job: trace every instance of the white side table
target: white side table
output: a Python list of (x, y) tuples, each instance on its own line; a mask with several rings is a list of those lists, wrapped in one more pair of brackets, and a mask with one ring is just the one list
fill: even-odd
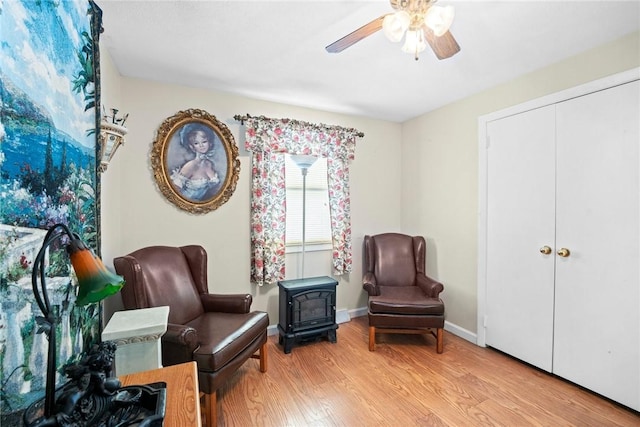
[(114, 341), (117, 347), (115, 357), (115, 374), (119, 376), (141, 371), (162, 368), (161, 343), (160, 339), (167, 329), (169, 306), (158, 307), (115, 312), (102, 332), (102, 341)]

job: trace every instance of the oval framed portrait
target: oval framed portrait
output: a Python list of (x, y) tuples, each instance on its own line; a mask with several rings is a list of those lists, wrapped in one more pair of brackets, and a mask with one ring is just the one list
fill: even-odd
[(157, 185), (164, 196), (179, 208), (192, 213), (198, 214), (210, 212), (227, 202), (235, 190), (240, 170), (240, 162), (238, 158), (238, 148), (232, 135), (227, 126), (205, 111), (197, 109), (189, 109), (178, 113), (166, 119), (159, 128), (151, 152), (151, 163)]

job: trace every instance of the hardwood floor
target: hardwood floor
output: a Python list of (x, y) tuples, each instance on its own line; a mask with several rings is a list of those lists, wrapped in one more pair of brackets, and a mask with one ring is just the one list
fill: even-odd
[(269, 337), (269, 365), (267, 373), (260, 374), (257, 361), (249, 360), (218, 393), (218, 426), (519, 426), (640, 426), (640, 414), (611, 402), (568, 382), (538, 370), (492, 349), (478, 347), (445, 331), (444, 354), (437, 355), (434, 337), (415, 335), (379, 335), (375, 352), (368, 352), (368, 324), (366, 315), (339, 325), (337, 344), (331, 344), (325, 340), (294, 346), (290, 354), (284, 354), (276, 336)]

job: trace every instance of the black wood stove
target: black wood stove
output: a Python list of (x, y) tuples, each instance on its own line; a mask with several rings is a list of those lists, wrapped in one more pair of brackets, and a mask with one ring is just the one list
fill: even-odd
[(283, 345), (285, 354), (290, 353), (292, 346), (295, 342), (304, 341), (326, 336), (331, 343), (337, 342), (336, 331), (338, 327), (336, 323), (336, 291), (337, 281), (330, 277), (323, 276), (300, 279), (279, 281), (279, 322), (278, 326), (279, 336), (279, 344)]

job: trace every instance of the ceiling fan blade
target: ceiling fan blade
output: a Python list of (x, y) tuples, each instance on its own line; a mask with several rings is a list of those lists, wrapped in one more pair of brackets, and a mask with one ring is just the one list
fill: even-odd
[(329, 45), (325, 48), (328, 53), (338, 53), (351, 46), (357, 42), (373, 34), (381, 29), (382, 27), (383, 20), (386, 15), (384, 15), (377, 18), (354, 31)]
[(450, 32), (448, 31), (440, 37), (435, 36), (434, 32), (424, 24), (423, 29), (425, 37), (430, 46), (439, 60), (448, 58), (454, 55), (460, 51), (460, 47)]

